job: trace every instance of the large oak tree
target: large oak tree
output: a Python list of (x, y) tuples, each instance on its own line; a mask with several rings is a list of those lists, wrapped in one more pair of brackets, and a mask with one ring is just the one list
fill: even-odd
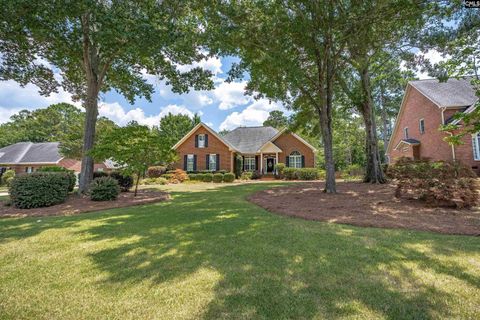
[(80, 180), (80, 191), (85, 191), (93, 176), (93, 158), (87, 153), (94, 145), (99, 95), (114, 89), (132, 103), (138, 97), (144, 97), (149, 101), (155, 87), (146, 81), (145, 74), (151, 74), (166, 80), (174, 92), (180, 93), (188, 91), (191, 86), (197, 89), (212, 89), (211, 73), (197, 67), (182, 73), (177, 66), (200, 61), (204, 56), (203, 43), (205, 26), (201, 20), (202, 16), (196, 1), (156, 0), (127, 1), (85, 0), (74, 1), (62, 0), (40, 1), (18, 0), (1, 0), (0, 7), (2, 19), (0, 31), (0, 80), (12, 79), (23, 85), (30, 83), (37, 85), (41, 94), (47, 95), (61, 87), (77, 99), (81, 100), (86, 111), (86, 119), (84, 127), (82, 172)]

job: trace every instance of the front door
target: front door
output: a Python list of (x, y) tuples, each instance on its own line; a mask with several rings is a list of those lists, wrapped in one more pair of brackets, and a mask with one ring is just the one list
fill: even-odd
[(272, 158), (267, 158), (267, 173), (273, 173), (274, 169), (274, 159)]

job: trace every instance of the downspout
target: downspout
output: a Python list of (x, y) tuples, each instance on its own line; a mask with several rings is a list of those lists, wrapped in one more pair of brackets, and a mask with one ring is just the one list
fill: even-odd
[[(452, 153), (452, 157), (453, 161), (456, 161), (455, 148), (453, 144), (451, 146)], [(446, 109), (446, 107), (443, 107), (442, 110), (441, 115), (442, 121), (442, 125), (445, 125), (444, 112)], [(446, 133), (450, 135), (451, 136), (453, 136), (453, 133), (449, 132)]]

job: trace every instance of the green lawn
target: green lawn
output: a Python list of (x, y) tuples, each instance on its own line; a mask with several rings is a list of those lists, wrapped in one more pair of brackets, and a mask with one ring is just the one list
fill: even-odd
[(262, 183), (222, 187), (206, 190), (201, 185), (168, 186), (175, 198), (170, 202), (67, 217), (0, 219), (0, 318), (69, 319), (87, 318), (104, 319), (329, 319), (386, 319), (477, 318), (480, 310), (480, 237), (450, 236), (421, 232), (363, 228), (294, 219), (273, 215), (246, 201), (246, 194), (274, 185)]

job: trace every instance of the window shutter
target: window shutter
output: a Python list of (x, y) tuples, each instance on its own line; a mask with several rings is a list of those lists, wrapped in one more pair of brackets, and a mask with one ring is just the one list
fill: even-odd
[(286, 158), (286, 162), (285, 160), (286, 167), (289, 167), (289, 157), (287, 154)]
[(205, 134), (204, 136), (205, 142), (204, 140), (205, 147), (208, 147), (208, 134)]
[(242, 164), (243, 168), (242, 166), (242, 171), (245, 171), (245, 158), (246, 157), (242, 156)]
[(259, 156), (255, 156), (255, 170), (259, 170)]
[(194, 155), (193, 169), (196, 173), (197, 169), (197, 155)]
[(195, 135), (195, 148), (198, 148), (198, 135)]
[(187, 155), (184, 155), (184, 171), (187, 171)]
[(220, 169), (220, 154), (216, 154), (216, 171), (219, 171)]
[(209, 154), (207, 154), (206, 157), (206, 170), (209, 170)]
[(303, 154), (301, 160), (302, 161), (301, 165), (303, 169), (305, 166), (305, 157)]

